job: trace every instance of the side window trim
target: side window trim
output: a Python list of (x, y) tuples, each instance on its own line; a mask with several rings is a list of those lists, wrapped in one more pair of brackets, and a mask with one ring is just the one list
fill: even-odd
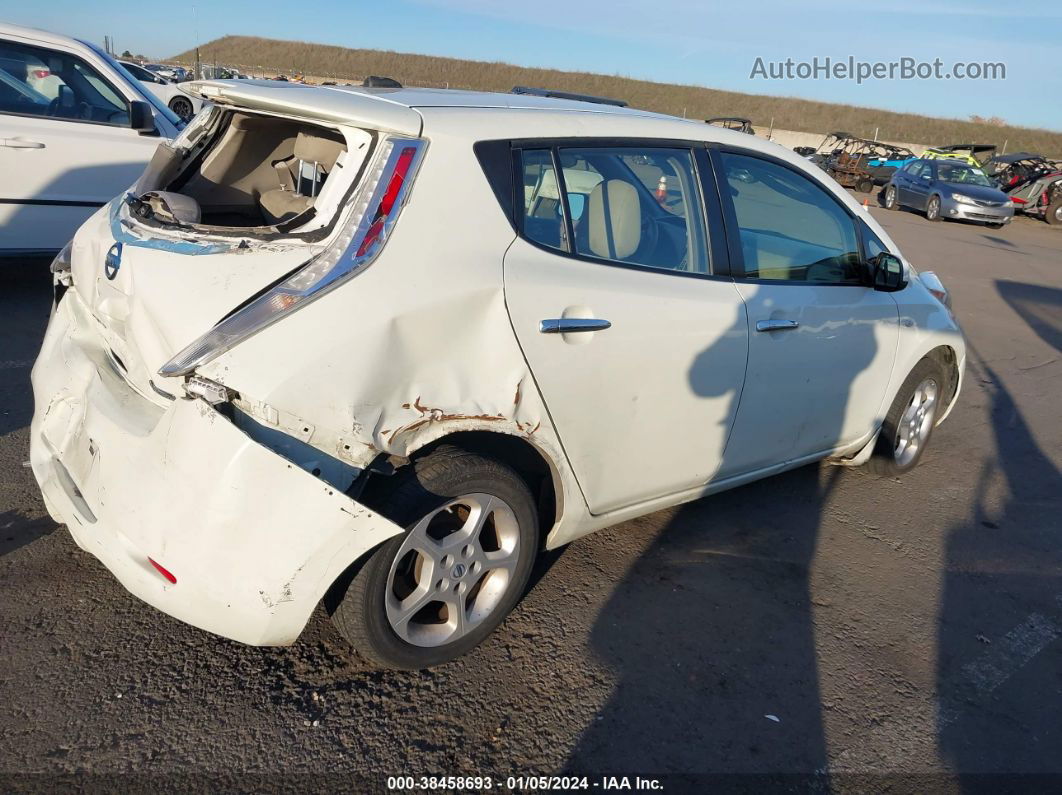
[[(510, 219), (519, 237), (526, 242), (551, 254), (597, 264), (665, 275), (712, 280), (731, 279), (731, 259), (723, 214), (723, 204), (716, 186), (712, 186), (714, 170), (708, 160), (705, 141), (667, 139), (571, 137), (566, 138), (514, 139), (508, 142), (511, 148), (513, 197)], [(710, 273), (700, 273), (659, 268), (586, 255), (572, 250), (573, 230), (568, 208), (566, 187), (560, 163), (559, 151), (564, 148), (634, 148), (641, 146), (652, 149), (677, 148), (688, 150), (691, 155), (701, 196), (701, 213), (709, 241), (706, 252)], [(522, 205), (516, 193), (522, 183), (522, 155), (525, 150), (549, 150), (551, 154), (560, 192), (565, 234), (564, 249), (553, 248), (528, 237), (524, 230), (523, 214), (518, 210)]]
[[(732, 198), (726, 188), (726, 176), (719, 152), (755, 158), (784, 168), (799, 176), (816, 184), (850, 220), (859, 249), (860, 258), (865, 263), (865, 254), (860, 219), (827, 188), (812, 177), (779, 158), (753, 150), (725, 144), (709, 143), (707, 147), (712, 165), (726, 229), (731, 271), (733, 278), (750, 283), (832, 286), (858, 286), (847, 282), (828, 283), (824, 282), (758, 278), (746, 276), (744, 256), (740, 240), (740, 231)], [(869, 286), (869, 281), (859, 286)]]

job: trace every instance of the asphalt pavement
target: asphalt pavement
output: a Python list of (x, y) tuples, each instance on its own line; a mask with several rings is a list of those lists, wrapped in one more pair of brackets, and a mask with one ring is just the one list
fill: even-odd
[(251, 648), (195, 630), (137, 601), (48, 518), (28, 467), (29, 373), (47, 320), (50, 292), (46, 264), (7, 267), (0, 275), (0, 788), (54, 787), (60, 775), (82, 774), (98, 788), (387, 789), (387, 776), (454, 775), (568, 774), (600, 776), (706, 774), (728, 778), (665, 778), (670, 790), (758, 789), (770, 782), (795, 789), (953, 791), (1009, 784), (1058, 787), (1062, 768), (1062, 349), (1062, 230), (1027, 218), (999, 231), (874, 208), (873, 212), (919, 268), (935, 270), (950, 289), (970, 346), (966, 383), (954, 415), (937, 430), (921, 466), (905, 477), (880, 479), (858, 470), (812, 466), (598, 532), (543, 560), (530, 593), (500, 630), (471, 655), (435, 670), (415, 673), (366, 672), (320, 613), (292, 648)]

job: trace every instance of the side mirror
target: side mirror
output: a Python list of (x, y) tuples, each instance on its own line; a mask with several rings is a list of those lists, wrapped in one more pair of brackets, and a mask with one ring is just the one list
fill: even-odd
[(902, 261), (894, 255), (886, 252), (882, 252), (870, 260), (873, 278), (873, 289), (884, 292), (894, 292), (902, 290), (907, 286), (908, 280), (906, 267)]
[(930, 181), (931, 179), (931, 175), (929, 174), (921, 174), (921, 179), (925, 181)]
[(129, 117), (130, 121), (129, 126), (141, 134), (156, 134), (156, 129), (152, 109), (150, 104), (145, 101), (131, 101), (130, 106)]

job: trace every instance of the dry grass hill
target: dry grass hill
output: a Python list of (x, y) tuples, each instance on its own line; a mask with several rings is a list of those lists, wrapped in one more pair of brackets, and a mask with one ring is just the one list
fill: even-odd
[[(765, 127), (773, 121), (775, 128), (809, 132), (845, 130), (859, 136), (872, 137), (877, 129), (879, 139), (943, 144), (965, 142), (1006, 143), (1007, 151), (1027, 150), (1062, 157), (1062, 133), (1000, 124), (980, 123), (784, 97), (775, 97), (731, 92), (690, 85), (674, 85), (599, 74), (522, 67), (498, 62), (492, 63), (451, 58), (242, 36), (225, 36), (200, 47), (202, 61), (233, 66), (257, 76), (298, 73), (314, 76), (317, 80), (359, 81), (368, 74), (385, 75), (410, 85), (508, 91), (515, 85), (532, 85), (625, 99), (632, 106), (694, 118), (728, 115), (749, 117), (757, 127)], [(194, 50), (177, 55), (169, 60), (187, 64), (194, 61)], [(993, 116), (993, 108), (985, 107), (982, 112), (985, 117)]]

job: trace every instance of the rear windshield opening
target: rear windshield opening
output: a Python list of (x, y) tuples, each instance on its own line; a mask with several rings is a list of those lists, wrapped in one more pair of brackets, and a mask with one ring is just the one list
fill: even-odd
[[(218, 115), (205, 137), (187, 149), (169, 153), (150, 165), (136, 192), (154, 212), (152, 217), (159, 221), (226, 228), (274, 227), (312, 218), (320, 208), (326, 184), (344, 181), (339, 174), (348, 165), (348, 143), (342, 131), (304, 121), (235, 111)], [(356, 146), (364, 156), (367, 138)], [(351, 175), (358, 170), (356, 165), (346, 171)]]

